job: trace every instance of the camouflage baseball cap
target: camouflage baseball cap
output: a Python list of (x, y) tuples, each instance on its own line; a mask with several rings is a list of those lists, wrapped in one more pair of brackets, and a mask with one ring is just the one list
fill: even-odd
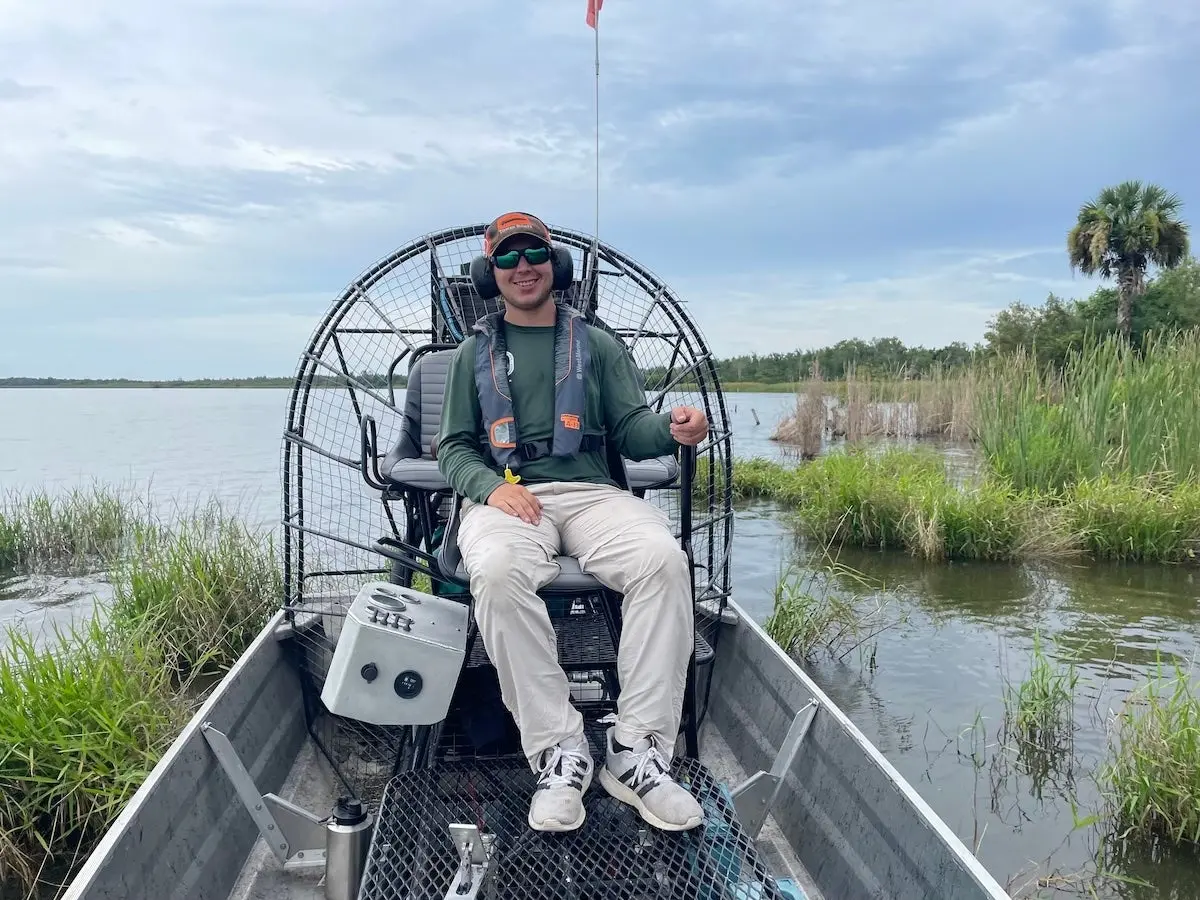
[(486, 227), (484, 238), (484, 255), (491, 256), (502, 242), (513, 236), (522, 234), (532, 236), (551, 244), (550, 231), (540, 219), (530, 214), (522, 212), (508, 212), (499, 216)]

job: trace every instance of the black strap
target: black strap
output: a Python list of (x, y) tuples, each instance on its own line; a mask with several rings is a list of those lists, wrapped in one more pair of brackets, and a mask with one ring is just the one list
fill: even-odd
[[(530, 461), (550, 455), (552, 451), (552, 440), (542, 440), (526, 442), (520, 445), (517, 452), (524, 461)], [(602, 450), (605, 444), (603, 435), (586, 434), (581, 437), (580, 452), (597, 452)]]

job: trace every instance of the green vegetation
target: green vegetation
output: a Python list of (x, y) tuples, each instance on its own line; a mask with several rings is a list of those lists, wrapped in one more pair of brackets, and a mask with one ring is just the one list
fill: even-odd
[[(109, 558), (116, 599), (107, 614), (96, 612), (86, 624), (63, 631), (45, 647), (21, 630), (10, 631), (0, 652), (0, 883), (12, 878), (28, 888), (45, 867), (73, 869), (138, 788), (204, 696), (204, 688), (233, 663), (277, 607), (282, 593), (271, 541), (251, 533), (213, 504), (172, 530), (151, 521), (100, 491), (67, 507), (80, 519), (61, 540), (62, 528), (19, 529), (22, 560), (77, 559), (83, 552), (103, 548), (98, 557)], [(5, 522), (28, 522), (30, 509), (43, 509), (45, 499), (11, 501)]]
[(723, 384), (739, 382), (793, 384), (806, 380), (815, 373), (822, 378), (836, 380), (847, 377), (852, 372), (882, 378), (922, 377), (936, 370), (952, 370), (968, 366), (979, 352), (961, 343), (954, 343), (942, 348), (908, 347), (896, 338), (881, 338), (870, 341), (849, 338), (829, 347), (763, 355), (753, 354), (734, 357), (717, 361), (718, 374)]
[(11, 877), (30, 887), (36, 871), (49, 861), (64, 866), (86, 855), (87, 847), (119, 813), (182, 726), (188, 713), (152, 640), (104, 627), (95, 618), (85, 627), (62, 636), (62, 647), (52, 651), (37, 647), (28, 636), (14, 630), (0, 656), (0, 882)]
[(1075, 690), (1080, 679), (1075, 665), (1056, 663), (1043, 650), (1041, 634), (1035, 633), (1029, 674), (1017, 684), (1006, 684), (1004, 696), (1004, 736), (1008, 743), (1016, 742), (1018, 759), (1032, 775), (1048, 774), (1062, 756), (1071, 753), (1073, 746)]
[[(889, 411), (890, 434), (905, 437), (966, 432), (979, 448), (983, 471), (966, 485), (952, 483), (941, 455), (922, 449), (866, 449), (865, 437), (888, 436), (889, 428), (869, 424), (879, 407), (851, 380), (846, 412), (848, 447), (796, 468), (758, 461), (735, 463), (735, 489), (742, 496), (770, 496), (793, 508), (803, 531), (820, 541), (902, 549), (925, 558), (1012, 559), (1090, 554), (1093, 558), (1176, 562), (1194, 560), (1200, 547), (1200, 391), (1200, 333), (1200, 329), (1169, 336), (1155, 336), (1137, 350), (1113, 334), (1071, 353), (1061, 369), (1042, 365), (1024, 351), (983, 363), (957, 377), (930, 381), (909, 402)], [(812, 459), (840, 413), (807, 393), (799, 395), (795, 412), (780, 425), (778, 435), (796, 446), (801, 456)]]
[(76, 489), (64, 495), (52, 495), (44, 491), (26, 495), (11, 494), (0, 503), (0, 570), (28, 571), (33, 568), (91, 568), (114, 558), (121, 553), (123, 546), (140, 514), (133, 500), (106, 488), (95, 487), (90, 490)]
[(1101, 768), (1100, 779), (1106, 793), (1111, 819), (1120, 832), (1119, 838), (1165, 839), (1171, 842), (1200, 844), (1200, 702), (1188, 673), (1176, 664), (1173, 675), (1164, 671), (1161, 661), (1147, 684), (1130, 694), (1126, 704), (1117, 717), (1109, 761)]
[(1181, 201), (1157, 185), (1129, 181), (1103, 189), (1097, 197), (1083, 206), (1068, 236), (1068, 251), (1072, 267), (1088, 275), (1099, 274), (1105, 278), (1117, 277), (1118, 283), (1117, 329), (1127, 342), (1131, 335), (1133, 303), (1145, 293), (1145, 273), (1150, 264), (1170, 269), (1179, 265), (1188, 254), (1188, 226), (1178, 218)]
[[(1040, 308), (1014, 303), (994, 317), (985, 333), (987, 356), (1001, 356), (1023, 349), (1044, 365), (1061, 366), (1070, 351), (1079, 349), (1093, 336), (1121, 335), (1117, 325), (1119, 293), (1115, 288), (1101, 287), (1084, 300), (1066, 301), (1052, 294)], [(1154, 335), (1166, 335), (1200, 326), (1200, 264), (1192, 257), (1146, 283), (1145, 290), (1132, 310), (1130, 343), (1137, 348)]]
[(1195, 561), (1200, 544), (1200, 483), (1190, 482), (1165, 488), (1140, 480), (1105, 477), (1084, 480), (1055, 495), (1019, 490), (991, 475), (962, 487), (948, 479), (944, 459), (932, 450), (892, 448), (877, 450), (858, 448), (828, 454), (802, 466), (788, 466), (763, 459), (734, 462), (734, 496), (772, 498), (787, 507), (800, 532), (824, 544), (900, 550), (928, 560), (957, 559), (1003, 561), (1089, 557), (1096, 559), (1177, 562)]
[[(839, 659), (871, 642), (881, 633), (899, 623), (885, 615), (885, 605), (831, 590), (823, 582), (829, 579), (865, 588), (869, 585), (864, 576), (844, 566), (833, 564), (825, 572), (804, 574), (793, 570), (785, 574), (776, 584), (773, 611), (764, 623), (764, 631), (788, 653), (804, 659), (811, 659), (819, 648)], [(873, 663), (875, 652), (872, 648), (868, 659)]]
[(282, 580), (271, 542), (261, 541), (236, 520), (225, 517), (215, 505), (167, 534), (158, 528), (138, 527), (129, 557), (121, 562), (113, 573), (114, 598), (111, 615), (114, 626), (122, 632), (152, 634), (172, 670), (186, 676), (196, 671), (230, 668), (264, 625), (264, 608), (282, 597)]
[(1043, 367), (1022, 350), (995, 362), (976, 380), (975, 436), (991, 469), (1019, 489), (1030, 488), (1052, 492), (1100, 475), (1146, 477), (1162, 482), (1187, 483), (1200, 476), (1200, 336), (1200, 328), (1169, 337), (1152, 337), (1137, 351), (1115, 334), (1085, 345), (1068, 356), (1062, 369)]

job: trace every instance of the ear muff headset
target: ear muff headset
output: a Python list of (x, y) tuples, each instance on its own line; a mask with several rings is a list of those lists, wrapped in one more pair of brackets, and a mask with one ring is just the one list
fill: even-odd
[[(490, 259), (485, 256), (477, 256), (471, 262), (469, 272), (473, 286), (483, 299), (489, 300), (499, 296), (500, 292), (494, 276)], [(566, 290), (573, 282), (573, 258), (566, 248), (552, 244), (551, 262), (553, 276), (552, 289), (556, 291)]]

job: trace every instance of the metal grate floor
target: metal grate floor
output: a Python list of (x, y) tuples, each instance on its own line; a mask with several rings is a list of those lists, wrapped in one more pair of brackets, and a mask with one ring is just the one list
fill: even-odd
[[(617, 666), (617, 654), (609, 628), (601, 613), (588, 610), (550, 617), (557, 637), (558, 658), (565, 671)], [(492, 666), (481, 634), (476, 633), (468, 662), (469, 666)]]
[(760, 861), (753, 844), (739, 826), (729, 797), (704, 766), (691, 759), (676, 759), (672, 774), (690, 789), (707, 811), (707, 822), (689, 833), (666, 833), (645, 824), (634, 809), (609, 796), (595, 780), (585, 799), (587, 819), (579, 831), (563, 834), (540, 833), (529, 829), (526, 816), (535, 776), (522, 761), (478, 761), (398, 774), (389, 784), (383, 796), (358, 900), (443, 900), (460, 865), (447, 826), (452, 823), (474, 824), (492, 838), (489, 866), (478, 896), (497, 900), (723, 900), (786, 900), (775, 880)]
[[(617, 651), (607, 624), (600, 613), (586, 612), (551, 618), (557, 640), (558, 659), (565, 671), (589, 670), (617, 666)], [(476, 633), (468, 661), (469, 666), (476, 667), (492, 665), (481, 635)], [(711, 662), (715, 650), (698, 628), (695, 635), (697, 663), (701, 665)]]

